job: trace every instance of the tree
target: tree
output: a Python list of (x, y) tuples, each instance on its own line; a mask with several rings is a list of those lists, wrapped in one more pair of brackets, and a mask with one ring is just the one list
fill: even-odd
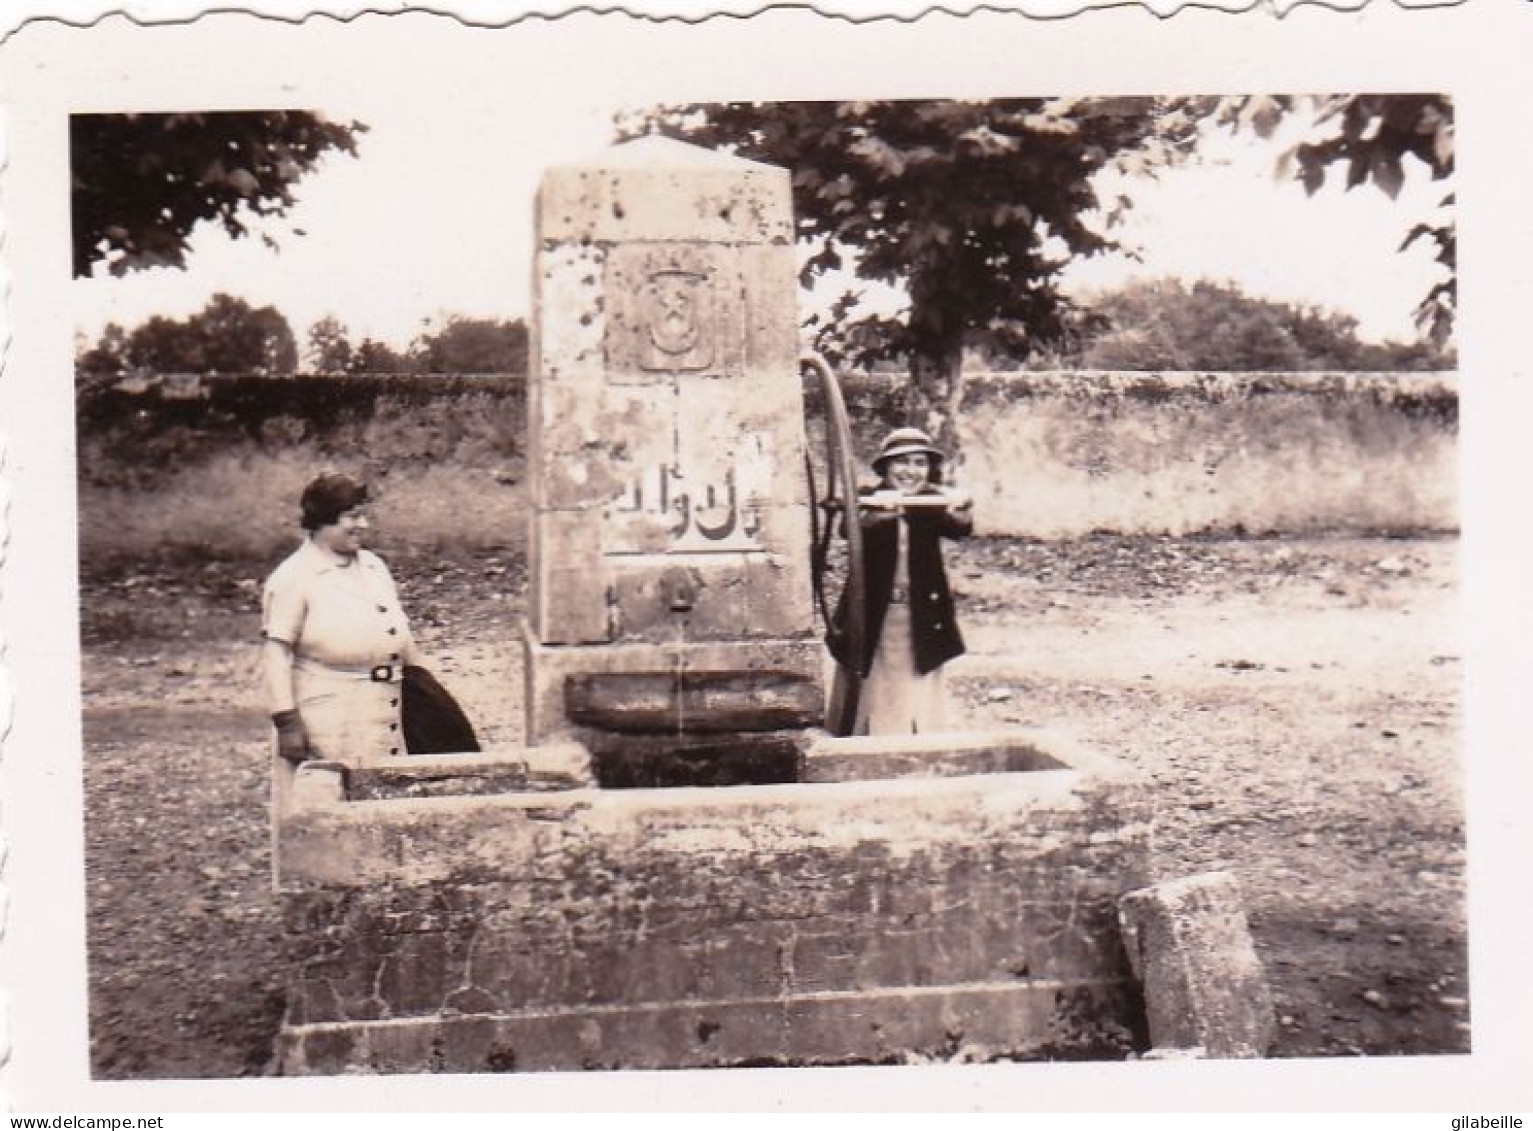
[(328, 315), (312, 324), (308, 334), (308, 363), (311, 371), (318, 374), (339, 374), (351, 371), (355, 353), (349, 339), (347, 327), (334, 317)]
[(1091, 333), (1071, 360), (1082, 368), (1162, 371), (1377, 371), (1446, 369), (1451, 361), (1428, 344), (1368, 343), (1358, 337), (1356, 320), (1349, 315), (1248, 296), (1236, 284), (1199, 281), (1190, 286), (1176, 279), (1134, 282), (1115, 291), (1082, 301), (1102, 317), (1103, 326)]
[(125, 354), (129, 367), (147, 370), (154, 373), (202, 373), (207, 371), (201, 340), (189, 322), (156, 315), (129, 332)]
[(374, 373), (389, 374), (413, 372), (411, 361), (387, 345), (369, 338), (364, 338), (353, 354), (350, 371), (356, 373)]
[(528, 332), (523, 320), (498, 321), (452, 315), (440, 331), (422, 333), (412, 345), (411, 357), (421, 371), (433, 373), (526, 373), (528, 358)]
[(120, 353), (127, 366), (162, 373), (226, 373), (291, 374), (296, 370), (297, 354), (295, 338), (285, 318), (271, 306), (255, 309), (243, 300), (219, 293), (198, 313), (182, 321), (156, 315), (129, 333)]
[(120, 374), (130, 366), (127, 358), (128, 336), (121, 324), (112, 322), (103, 329), (102, 335), (95, 345), (79, 351), (76, 361), (76, 369), (78, 373), (94, 375)]
[[(155, 266), (184, 267), (190, 233), (200, 221), (217, 221), (233, 239), (250, 234), (253, 220), (285, 216), (296, 201), (291, 189), (329, 151), (356, 153), (356, 136), (368, 128), (360, 122), (335, 123), (316, 113), (297, 111), (238, 111), (201, 113), (79, 114), (70, 117), (71, 195), (74, 275), (89, 276), (96, 263), (105, 262), (113, 274)], [(272, 236), (262, 232), (261, 240), (274, 247)]]
[(243, 300), (218, 293), (202, 311), (187, 321), (201, 342), (205, 372), (237, 373), (242, 372), (278, 375), (294, 373), (297, 367), (297, 351), (296, 340), (286, 319), (272, 306), (253, 308)]
[[(1017, 357), (1080, 332), (1079, 311), (1058, 289), (1058, 274), (1071, 258), (1115, 249), (1115, 241), (1087, 220), (1102, 207), (1092, 180), (1105, 167), (1145, 172), (1187, 153), (1201, 117), (1179, 101), (1148, 99), (1009, 99), (985, 101), (904, 101), (699, 104), (655, 109), (620, 131), (631, 136), (649, 129), (790, 168), (799, 238), (814, 248), (805, 268), (805, 285), (844, 265), (862, 279), (901, 286), (908, 305), (899, 317), (856, 315), (857, 296), (843, 293), (817, 328), (817, 345), (828, 354), (865, 366), (887, 358), (903, 358), (910, 371), (906, 413), (953, 446), (965, 349)], [(1130, 203), (1120, 196), (1102, 214), (1107, 225)]]
[[(1304, 111), (1312, 115), (1307, 137), (1279, 155), (1277, 176), (1297, 179), (1311, 196), (1323, 187), (1333, 166), (1345, 169), (1346, 190), (1370, 183), (1395, 199), (1415, 164), (1421, 166), (1433, 181), (1449, 181), (1455, 166), (1454, 112), (1450, 98), (1440, 95), (1367, 94), (1316, 97), (1252, 96), (1222, 99), (1216, 103), (1215, 120), (1232, 129), (1248, 128), (1269, 139), (1285, 117)], [(1447, 272), (1422, 299), (1416, 311), (1416, 323), (1441, 348), (1451, 335), (1456, 313), (1456, 230), (1446, 214), (1456, 201), (1451, 191), (1439, 201), (1443, 215), (1422, 220), (1409, 229), (1399, 249), (1403, 251), (1422, 238), (1436, 246), (1435, 259)]]

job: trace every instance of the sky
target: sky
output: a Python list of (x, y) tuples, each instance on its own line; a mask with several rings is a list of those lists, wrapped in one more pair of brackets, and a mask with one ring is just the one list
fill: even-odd
[[(258, 239), (233, 240), (206, 223), (194, 232), (186, 270), (158, 269), (75, 281), (76, 325), (89, 341), (110, 321), (130, 328), (157, 314), (185, 318), (221, 291), (282, 311), (303, 346), (311, 323), (331, 315), (345, 323), (354, 342), (368, 336), (402, 350), (425, 327), (449, 316), (524, 318), (529, 311), (533, 193), (544, 168), (596, 154), (611, 143), (613, 116), (625, 107), (556, 100), (513, 108), (464, 100), (465, 130), (444, 130), (434, 100), (360, 96), (353, 103), (322, 108), (329, 117), (366, 122), (356, 158), (332, 154), (295, 189), (299, 201), (286, 218), (266, 224), (280, 248), (273, 252)], [(1277, 154), (1292, 137), (1265, 140), (1220, 132), (1208, 140), (1199, 163), (1126, 184), (1135, 204), (1116, 236), (1139, 250), (1138, 261), (1117, 254), (1078, 262), (1065, 273), (1065, 289), (1073, 294), (1109, 289), (1136, 278), (1232, 281), (1252, 295), (1319, 306), (1356, 316), (1363, 338), (1413, 340), (1412, 310), (1439, 275), (1425, 240), (1403, 254), (1397, 250), (1406, 231), (1430, 212), (1446, 190), (1415, 165), (1397, 202), (1370, 185), (1343, 192), (1336, 175), (1315, 197), (1272, 175)], [(514, 147), (464, 143), (479, 136), (514, 136)], [(869, 299), (885, 309), (898, 299), (875, 291)]]

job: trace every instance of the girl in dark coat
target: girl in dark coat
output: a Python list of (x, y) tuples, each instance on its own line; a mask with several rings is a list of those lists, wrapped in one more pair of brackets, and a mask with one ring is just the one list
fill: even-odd
[[(854, 734), (904, 734), (940, 731), (948, 728), (948, 704), (943, 665), (966, 650), (955, 619), (954, 603), (943, 564), (940, 540), (966, 538), (972, 531), (972, 500), (967, 492), (941, 485), (944, 456), (921, 430), (901, 427), (888, 435), (871, 465), (881, 480), (875, 490), (859, 492), (859, 518), (863, 533), (867, 633), (863, 656), (846, 656), (841, 633), (832, 633), (832, 650), (837, 660), (863, 678)], [(837, 625), (845, 624), (845, 607), (837, 612)]]

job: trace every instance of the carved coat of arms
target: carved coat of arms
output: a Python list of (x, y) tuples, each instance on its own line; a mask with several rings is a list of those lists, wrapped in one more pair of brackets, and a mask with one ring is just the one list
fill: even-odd
[(677, 270), (661, 270), (650, 275), (640, 293), (640, 313), (645, 329), (640, 363), (644, 369), (689, 370), (706, 368), (712, 361), (713, 314), (707, 275)]

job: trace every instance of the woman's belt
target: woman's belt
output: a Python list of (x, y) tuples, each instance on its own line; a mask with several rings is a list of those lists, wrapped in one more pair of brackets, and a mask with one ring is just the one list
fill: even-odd
[(384, 683), (394, 683), (401, 677), (402, 667), (396, 663), (382, 663), (369, 666), (353, 666), (328, 664), (306, 657), (298, 657), (295, 661), (295, 666), (301, 670), (312, 672), (316, 674)]

